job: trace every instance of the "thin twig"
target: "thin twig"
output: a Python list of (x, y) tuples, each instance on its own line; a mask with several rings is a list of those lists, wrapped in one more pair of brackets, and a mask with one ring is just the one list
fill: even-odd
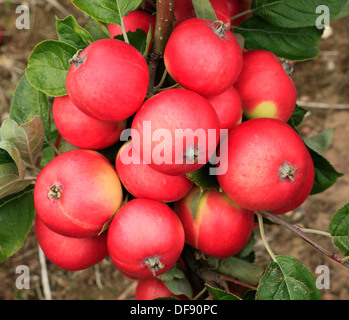
[(41, 245), (38, 245), (39, 259), (41, 267), (41, 280), (43, 288), (45, 300), (52, 300), (52, 298), (49, 281), (47, 269), (46, 264), (46, 259), (44, 254), (40, 246)]
[(267, 211), (262, 211), (264, 212), (259, 212), (269, 219), (278, 224), (283, 226), (294, 233), (301, 238), (311, 245), (317, 250), (326, 256), (346, 267), (349, 268), (349, 262), (344, 259), (339, 258), (337, 255), (331, 252), (327, 249), (323, 247), (308, 237), (301, 231), (299, 227), (292, 224), (286, 221), (280, 217), (279, 216)]
[(118, 296), (117, 300), (127, 300), (130, 296), (134, 295), (136, 287), (137, 287), (138, 281), (134, 281)]
[(155, 94), (155, 82), (157, 70), (160, 62), (163, 57), (164, 51), (169, 37), (172, 31), (174, 18), (173, 7), (174, 9), (174, 0), (157, 0), (156, 8), (156, 22), (155, 26), (153, 43), (151, 51), (148, 56), (149, 76), (149, 80), (148, 95), (151, 96)]
[(58, 1), (54, 0), (45, 0), (49, 3), (64, 15), (66, 16), (71, 15), (69, 11), (64, 8)]
[(298, 100), (297, 103), (298, 106), (308, 108), (324, 109), (349, 110), (349, 104), (331, 104), (327, 103), (311, 102), (302, 101)]

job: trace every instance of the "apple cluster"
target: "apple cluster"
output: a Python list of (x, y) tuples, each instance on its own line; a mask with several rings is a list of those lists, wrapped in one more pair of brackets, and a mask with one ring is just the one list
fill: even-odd
[[(165, 295), (171, 295), (156, 277), (166, 272), (179, 261), (185, 243), (207, 255), (221, 259), (236, 255), (246, 245), (252, 234), (255, 211), (270, 211), (280, 215), (296, 208), (309, 196), (314, 180), (314, 167), (309, 153), (303, 141), (292, 127), (287, 124), (295, 108), (297, 94), (294, 83), (278, 58), (273, 53), (263, 50), (243, 50), (229, 27), (231, 14), (225, 19), (224, 11), (235, 1), (211, 1), (220, 21), (214, 22), (193, 17), (193, 9), (184, 5), (190, 2), (176, 0), (176, 22), (164, 53), (164, 63), (169, 76), (178, 84), (178, 88), (166, 89), (148, 98), (149, 71), (147, 62), (140, 52), (128, 43), (113, 38), (97, 40), (73, 57), (66, 81), (67, 95), (53, 99), (53, 116), (58, 132), (73, 148), (58, 155), (43, 168), (35, 183), (34, 200), (37, 214), (35, 224), (37, 238), (47, 258), (60, 268), (67, 270), (81, 270), (92, 266), (109, 256), (118, 270), (128, 277), (140, 280), (137, 295), (141, 300), (152, 295), (142, 294), (148, 283)], [(206, 189), (199, 186), (190, 175), (205, 166), (213, 157), (220, 159), (211, 166), (227, 168), (217, 176), (217, 185)], [(155, 24), (155, 18), (147, 13), (137, 9), (125, 18), (125, 27), (128, 32), (142, 27), (147, 33), (150, 24)], [(116, 157), (112, 162), (100, 152), (103, 148), (112, 147), (125, 138), (125, 131), (129, 138), (118, 148)], [(108, 25), (112, 38), (122, 32), (119, 26)]]

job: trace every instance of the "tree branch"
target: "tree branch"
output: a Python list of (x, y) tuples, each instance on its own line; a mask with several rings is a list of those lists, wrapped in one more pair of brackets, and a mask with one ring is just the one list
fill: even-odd
[(285, 227), (289, 230), (291, 231), (311, 245), (317, 250), (326, 256), (346, 267), (349, 268), (349, 262), (344, 259), (339, 258), (337, 255), (331, 252), (327, 249), (323, 247), (305, 235), (298, 226), (296, 226), (286, 221), (277, 215), (274, 214), (270, 212), (265, 211), (261, 212), (259, 212), (269, 219), (274, 222)]
[(160, 60), (162, 59), (168, 39), (172, 31), (174, 18), (173, 10), (174, 4), (174, 0), (157, 0), (156, 5), (156, 23), (154, 33), (154, 38), (151, 51), (149, 55), (148, 61), (149, 71), (149, 78), (148, 95), (152, 96), (155, 92), (155, 86), (156, 72), (158, 68)]

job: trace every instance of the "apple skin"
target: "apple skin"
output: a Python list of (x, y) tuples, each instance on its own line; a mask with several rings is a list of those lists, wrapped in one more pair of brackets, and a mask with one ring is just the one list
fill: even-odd
[[(243, 122), (228, 132), (228, 147), (220, 150), (221, 159), (227, 159), (227, 163), (222, 163), (227, 169), (226, 173), (217, 176), (218, 182), (225, 193), (236, 203), (243, 208), (254, 211), (272, 211), (288, 204), (300, 191), (304, 185), (308, 167), (308, 158), (306, 146), (297, 133), (287, 124), (280, 120), (268, 118), (259, 118)], [(222, 156), (222, 152), (227, 153)], [(287, 170), (288, 174), (284, 175)]]
[(238, 206), (225, 194), (213, 189), (201, 192), (199, 187), (194, 186), (184, 198), (175, 203), (174, 211), (177, 213), (184, 227), (186, 238), (186, 243), (208, 255), (223, 259), (237, 254), (247, 243), (251, 235), (254, 224), (254, 213)]
[(241, 97), (244, 114), (247, 119), (251, 119), (263, 117), (275, 118), (287, 122), (290, 118), (295, 108), (297, 99), (297, 91), (294, 82), (284, 70), (276, 55), (271, 52), (264, 50), (250, 50), (243, 54), (244, 60), (241, 72), (234, 86)]
[(243, 63), (242, 51), (233, 33), (227, 30), (222, 37), (216, 32), (217, 24), (207, 20), (194, 18), (186, 20), (179, 24), (172, 33), (168, 41), (164, 54), (164, 59), (165, 65), (169, 73), (178, 84), (185, 88), (196, 92), (204, 96), (212, 96), (217, 95), (226, 90), (234, 84), (240, 73)]
[(36, 214), (35, 221), (35, 233), (40, 246), (48, 260), (60, 268), (69, 271), (76, 271), (85, 269), (93, 266), (97, 264), (107, 257), (108, 253), (107, 248), (107, 233), (105, 232), (98, 236), (82, 238), (74, 238), (61, 235), (48, 228), (40, 219)]
[(119, 141), (121, 133), (126, 127), (126, 120), (118, 122), (107, 122), (92, 118), (81, 111), (72, 102), (68, 95), (64, 96), (54, 98), (53, 107), (52, 109), (54, 121), (58, 131), (63, 138), (72, 145), (82, 149), (94, 149), (96, 150), (106, 148)]
[(92, 43), (82, 51), (72, 64), (68, 72), (66, 80), (66, 85), (68, 94), (72, 101), (81, 111), (94, 118), (101, 120), (115, 122), (125, 120), (135, 113), (141, 105), (146, 95), (149, 79), (149, 69), (146, 61), (140, 52), (132, 46), (120, 40), (112, 39), (101, 39)]
[(193, 184), (189, 179), (184, 176), (172, 176), (161, 173), (153, 169), (148, 165), (142, 162), (125, 164), (122, 160), (122, 156), (132, 153), (132, 140), (124, 144), (119, 150), (116, 159), (115, 167), (121, 181), (124, 186), (134, 197), (150, 199), (165, 202), (173, 202), (183, 198), (188, 191), (189, 191)]
[(307, 199), (310, 194), (314, 184), (315, 172), (314, 164), (311, 157), (311, 156), (308, 150), (308, 169), (305, 180), (305, 183), (301, 190), (292, 200), (292, 201), (285, 206), (275, 210), (273, 210), (274, 215), (275, 214), (283, 214), (294, 210), (300, 206)]
[(220, 128), (229, 130), (237, 125), (242, 122), (242, 117), (243, 113), (241, 100), (239, 95), (235, 88), (232, 86), (222, 93), (216, 96), (207, 97), (207, 99), (211, 104), (214, 108), (217, 114), (220, 121)]
[[(225, 0), (226, 5), (227, 5), (230, 16), (231, 17), (235, 16), (241, 13), (250, 9), (251, 9), (251, 0)], [(235, 19), (231, 20), (231, 25), (235, 26), (239, 26), (241, 23), (252, 15), (253, 14), (249, 13)]]
[[(146, 32), (144, 33), (148, 33), (149, 29), (149, 25), (153, 25), (152, 26), (154, 32), (155, 26), (155, 22), (156, 18), (152, 15), (145, 11), (141, 10), (135, 10), (133, 11), (132, 11), (124, 17), (124, 24), (126, 32), (135, 32), (138, 28)], [(108, 27), (109, 30), (112, 38), (116, 37), (114, 36), (122, 35), (122, 31), (121, 26), (120, 26), (116, 24), (109, 24)]]
[[(108, 229), (108, 251), (111, 259), (114, 264), (123, 274), (132, 278), (145, 279), (154, 277), (164, 273), (172, 267), (178, 260), (183, 249), (185, 237), (183, 227), (179, 219), (173, 210), (163, 203), (158, 201), (140, 198), (136, 198), (126, 203), (117, 213), (113, 218)], [(159, 268), (152, 268), (146, 264), (152, 260), (156, 261)]]
[(135, 300), (153, 300), (159, 298), (172, 297), (176, 297), (180, 299), (185, 299), (185, 296), (177, 296), (171, 292), (161, 280), (156, 278), (151, 278), (153, 279), (143, 279), (139, 280), (135, 291)]
[[(174, 3), (174, 10), (175, 20), (174, 29), (182, 22), (189, 19), (196, 18), (196, 14), (191, 0), (176, 0)], [(210, 0), (211, 5), (215, 12), (217, 19), (218, 20), (222, 21), (227, 24), (229, 29), (231, 23), (230, 18), (230, 12), (228, 8), (227, 4), (225, 0)]]
[[(218, 144), (220, 132), (219, 120), (217, 114), (212, 106), (205, 98), (198, 94), (189, 90), (183, 89), (168, 89), (153, 96), (145, 102), (137, 112), (133, 120), (131, 128), (134, 131), (130, 133), (135, 147), (136, 136), (139, 137), (139, 154), (144, 163), (148, 163), (153, 169), (168, 175), (183, 175), (195, 171), (203, 166), (207, 163), (215, 151)], [(177, 134), (179, 130), (190, 130), (193, 134), (198, 130), (206, 134), (203, 139), (193, 139), (194, 145), (183, 143), (183, 139)], [(169, 150), (168, 155), (169, 160), (165, 155), (167, 163), (157, 160), (156, 151), (160, 146), (165, 146), (161, 149)], [(170, 138), (159, 141), (151, 139), (156, 133), (164, 129), (170, 133)], [(198, 161), (193, 161), (189, 162), (186, 153), (189, 149), (194, 150), (198, 150)], [(143, 125), (148, 120), (151, 124), (151, 138), (146, 134)], [(209, 129), (213, 134), (212, 142)]]
[(34, 187), (34, 202), (37, 214), (45, 225), (54, 231), (65, 236), (72, 237), (89, 237), (97, 235), (102, 229), (105, 224), (121, 206), (123, 199), (122, 188), (121, 183), (114, 168), (108, 160), (102, 155), (96, 151), (81, 149), (77, 149), (60, 154), (48, 163), (39, 174)]

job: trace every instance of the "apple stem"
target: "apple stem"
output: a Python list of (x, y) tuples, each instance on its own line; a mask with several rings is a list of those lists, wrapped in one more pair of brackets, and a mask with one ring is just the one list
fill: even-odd
[(157, 272), (165, 267), (165, 265), (160, 261), (159, 257), (155, 256), (154, 257), (150, 257), (148, 258), (144, 261), (145, 265), (149, 268), (152, 273), (155, 278), (156, 276), (156, 272)]

